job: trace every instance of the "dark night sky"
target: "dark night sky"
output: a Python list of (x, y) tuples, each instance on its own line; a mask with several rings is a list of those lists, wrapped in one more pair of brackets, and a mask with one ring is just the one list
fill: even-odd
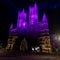
[[(0, 34), (1, 38), (0, 36), (1, 40), (0, 41), (4, 42), (5, 39), (7, 39), (8, 35), (9, 31), (8, 33), (10, 23), (13, 22), (15, 28), (17, 19), (17, 13), (19, 9), (22, 10), (24, 8), (27, 13), (28, 13), (28, 11), (29, 5), (33, 6), (35, 2), (37, 3), (39, 16), (39, 20), (41, 20), (43, 13), (44, 12), (45, 12), (48, 18), (49, 25), (51, 33), (52, 32), (58, 32), (59, 34), (60, 30), (59, 32), (60, 28), (60, 1), (58, 0), (0, 0), (0, 11), (1, 9), (0, 14), (0, 25), (1, 23), (0, 27), (1, 26), (0, 30)], [(2, 38), (3, 36), (3, 40)], [(5, 37), (5, 36), (6, 36), (7, 37)]]

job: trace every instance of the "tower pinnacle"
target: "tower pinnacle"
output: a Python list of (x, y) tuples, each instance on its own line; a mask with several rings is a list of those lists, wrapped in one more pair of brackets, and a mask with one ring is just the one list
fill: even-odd
[(44, 12), (42, 19), (42, 21), (46, 22), (47, 20), (46, 14)]

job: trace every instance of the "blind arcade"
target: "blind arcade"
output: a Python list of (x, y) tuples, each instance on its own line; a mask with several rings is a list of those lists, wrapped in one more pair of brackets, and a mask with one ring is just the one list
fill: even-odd
[[(46, 53), (52, 53), (51, 45), (49, 36), (46, 36), (42, 37), (38, 38), (41, 39), (42, 38), (42, 42), (41, 40), (39, 46), (40, 47), (42, 48), (42, 52), (40, 49), (39, 52)], [(15, 40), (19, 37), (17, 36), (10, 36), (8, 40), (8, 42), (6, 48), (8, 50), (12, 50), (14, 47)], [(24, 37), (24, 40), (22, 40), (21, 44), (19, 48), (20, 48), (20, 51), (27, 51), (28, 53), (28, 43), (26, 39)], [(37, 53), (38, 51), (39, 50), (36, 51)], [(32, 47), (30, 48), (32, 49)], [(35, 48), (34, 46), (33, 48)], [(31, 51), (32, 51), (32, 50), (31, 50)], [(34, 51), (33, 51), (33, 52), (34, 52)]]

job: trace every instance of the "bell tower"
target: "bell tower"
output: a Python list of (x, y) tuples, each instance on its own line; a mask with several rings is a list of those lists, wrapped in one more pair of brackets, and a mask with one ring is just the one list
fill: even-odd
[(23, 8), (22, 12), (18, 11), (18, 17), (17, 24), (17, 28), (24, 26), (25, 26), (26, 22), (26, 19), (27, 15), (25, 11), (24, 10)]
[(42, 51), (40, 52), (45, 53), (52, 53), (52, 49), (50, 37), (48, 24), (48, 21), (45, 13), (44, 12), (42, 20), (40, 24), (41, 28), (40, 26), (41, 30), (39, 31), (42, 32), (38, 35), (40, 35), (39, 39), (40, 45)]
[(30, 24), (34, 24), (38, 22), (38, 9), (36, 3), (35, 4), (32, 8), (30, 5), (29, 10), (29, 22)]

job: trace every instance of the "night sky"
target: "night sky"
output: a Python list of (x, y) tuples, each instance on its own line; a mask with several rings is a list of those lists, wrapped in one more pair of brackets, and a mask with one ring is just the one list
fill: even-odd
[(58, 0), (0, 0), (0, 25), (1, 23), (0, 28), (0, 42), (4, 42), (3, 43), (7, 41), (7, 38), (8, 36), (10, 23), (13, 23), (14, 25), (14, 29), (16, 26), (17, 19), (17, 15), (19, 8), (22, 12), (23, 8), (24, 8), (27, 13), (29, 12), (28, 9), (29, 9), (29, 5), (33, 6), (36, 1), (38, 8), (39, 22), (42, 18), (43, 14), (44, 11), (46, 13), (48, 20), (50, 31), (50, 32), (55, 33), (60, 33), (60, 1)]

